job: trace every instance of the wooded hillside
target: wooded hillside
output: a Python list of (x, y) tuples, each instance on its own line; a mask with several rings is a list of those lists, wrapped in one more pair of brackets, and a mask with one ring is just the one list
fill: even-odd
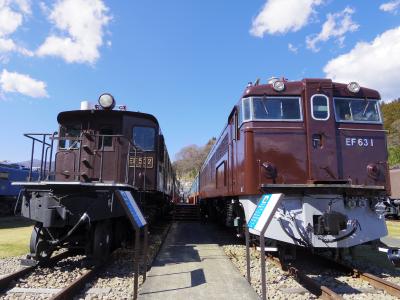
[(217, 138), (213, 137), (203, 146), (194, 145), (190, 145), (183, 148), (176, 154), (176, 159), (173, 165), (176, 171), (177, 177), (182, 181), (188, 181), (192, 182), (196, 176), (200, 169), (208, 154), (215, 142)]
[(389, 131), (388, 136), (389, 163), (391, 167), (400, 166), (400, 98), (388, 103), (384, 103), (381, 105), (381, 109), (384, 121), (384, 125), (385, 129)]

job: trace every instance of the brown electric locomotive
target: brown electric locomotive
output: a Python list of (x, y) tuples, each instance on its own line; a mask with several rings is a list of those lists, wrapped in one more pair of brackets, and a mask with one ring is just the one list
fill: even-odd
[(20, 199), (22, 216), (37, 221), (32, 233), (30, 245), (31, 257), (40, 261), (47, 260), (53, 251), (58, 248), (82, 248), (96, 259), (105, 258), (112, 248), (117, 247), (124, 241), (129, 231), (130, 225), (126, 222), (125, 212), (115, 197), (115, 190), (126, 190), (131, 192), (149, 221), (164, 213), (177, 193), (175, 176), (157, 119), (150, 114), (127, 111), (123, 105), (114, 110), (115, 100), (110, 94), (103, 94), (99, 99), (99, 105), (91, 109), (85, 102), (81, 110), (61, 112), (58, 116), (59, 133), (49, 134), (26, 134), (32, 141), (31, 172), (37, 152), (39, 156), (40, 175), (38, 180), (26, 182), (14, 183), (23, 187)]
[(273, 78), (266, 84), (249, 84), (241, 98), (229, 115), (227, 124), (207, 158), (199, 174), (199, 197), (210, 218), (221, 220), (228, 226), (238, 226), (239, 232), (252, 215), (262, 194), (283, 193), (284, 198), (265, 234), (272, 246), (296, 245), (318, 249), (341, 249), (376, 240), (387, 234), (384, 218), (384, 201), (390, 190), (387, 160), (386, 136), (379, 108), (380, 95), (377, 91), (360, 86), (356, 83), (344, 84), (333, 82), (329, 79), (306, 79), (295, 81)]

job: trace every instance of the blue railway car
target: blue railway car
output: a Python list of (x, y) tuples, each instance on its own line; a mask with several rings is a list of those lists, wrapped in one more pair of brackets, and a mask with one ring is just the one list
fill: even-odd
[[(14, 181), (27, 181), (29, 174), (29, 168), (16, 164), (0, 163), (0, 216), (7, 216), (12, 214), (18, 195), (21, 189), (19, 186), (13, 186), (11, 183)], [(31, 176), (34, 180), (38, 178), (38, 172), (32, 172)]]

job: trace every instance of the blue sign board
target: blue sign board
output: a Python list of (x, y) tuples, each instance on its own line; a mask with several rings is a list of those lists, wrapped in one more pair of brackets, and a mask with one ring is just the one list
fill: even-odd
[(248, 222), (248, 227), (255, 230), (260, 232), (264, 232), (270, 223), (283, 197), (283, 194), (263, 194), (253, 214)]
[(144, 217), (141, 211), (133, 197), (130, 191), (121, 191), (119, 190), (115, 192), (120, 196), (118, 197), (121, 201), (121, 203), (125, 210), (132, 224), (137, 228), (141, 228), (147, 225), (147, 222)]

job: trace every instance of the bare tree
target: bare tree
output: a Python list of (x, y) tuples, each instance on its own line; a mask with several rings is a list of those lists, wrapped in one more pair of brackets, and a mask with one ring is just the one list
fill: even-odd
[(196, 176), (205, 160), (208, 154), (212, 147), (215, 143), (216, 139), (214, 137), (208, 141), (205, 145), (201, 147), (196, 145), (190, 145), (183, 148), (176, 154), (176, 159), (173, 165), (179, 178), (183, 178), (187, 180), (193, 180)]

